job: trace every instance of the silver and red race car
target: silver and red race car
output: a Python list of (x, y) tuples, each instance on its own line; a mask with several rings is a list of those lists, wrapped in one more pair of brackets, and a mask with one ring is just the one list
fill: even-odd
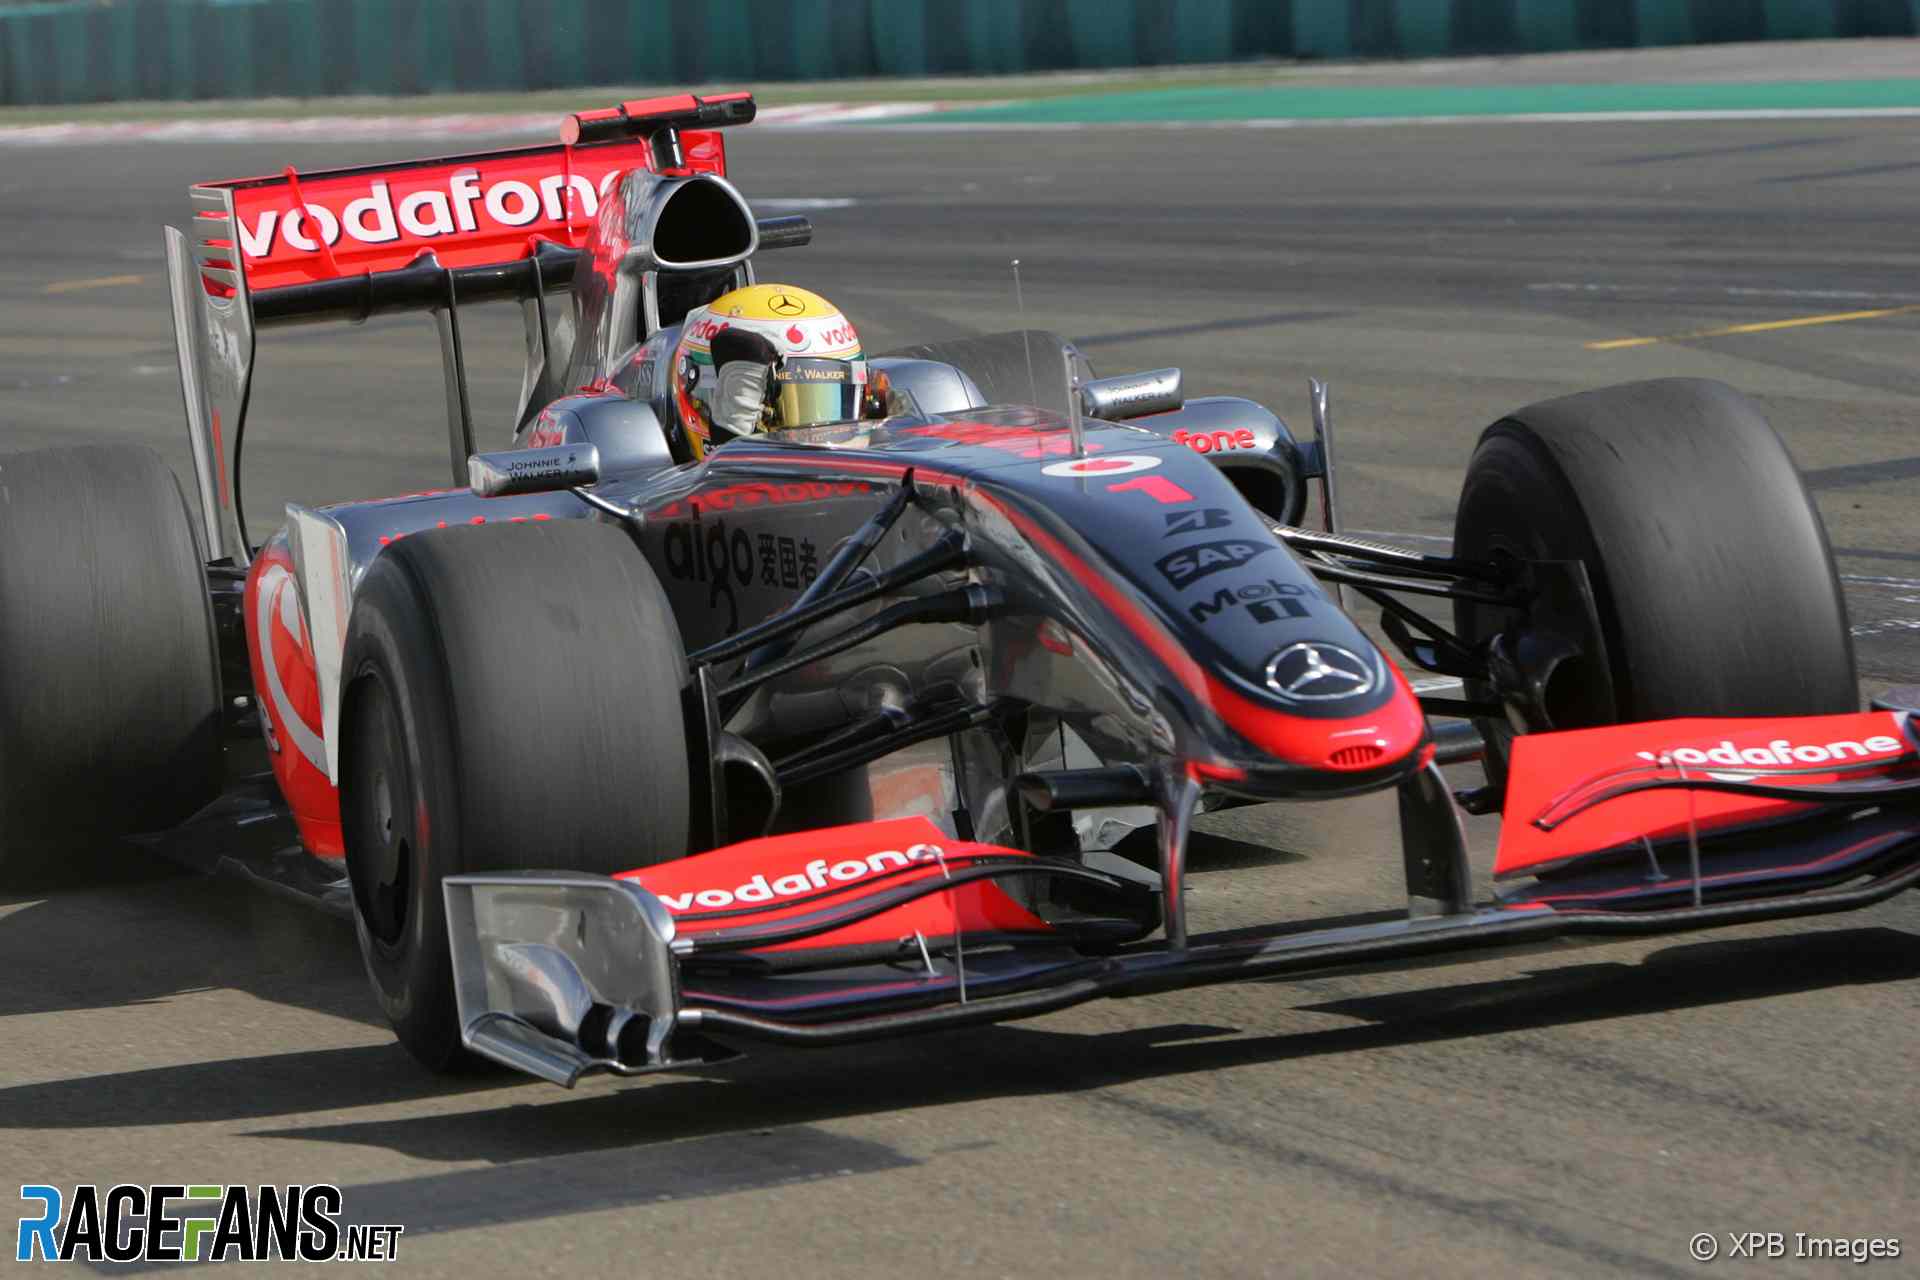
[[(1607, 388), (1518, 409), (1487, 429), (1468, 463), (1451, 553), (1436, 556), (1341, 533), (1326, 393), (1316, 382), (1308, 437), (1248, 399), (1186, 396), (1178, 369), (1099, 378), (1069, 342), (1025, 329), (872, 357), (889, 390), (884, 416), (737, 438), (696, 456), (673, 399), (672, 356), (689, 311), (756, 279), (763, 253), (808, 242), (804, 218), (758, 219), (727, 177), (723, 127), (752, 120), (750, 96), (653, 99), (569, 118), (560, 145), (195, 186), (189, 227), (166, 233), (197, 493), (140, 449), (69, 448), (0, 459), (0, 875), (16, 882), (89, 841), (137, 834), (151, 851), (250, 877), (353, 917), (376, 995), (407, 1048), (435, 1069), (487, 1057), (557, 1082), (713, 1060), (757, 1044), (824, 1045), (1027, 1016), (1092, 999), (1566, 935), (1653, 933), (1836, 911), (1882, 900), (1920, 882), (1920, 697), (1897, 691), (1861, 712), (1843, 600), (1821, 522), (1780, 440), (1750, 402), (1720, 384), (1671, 380)], [(431, 313), (443, 344), (453, 489), (307, 509), (257, 544), (243, 512), (240, 463), (257, 329), (402, 311)], [(1402, 860), (1405, 913), (1377, 923), (1200, 933), (1188, 927), (1183, 874), (1193, 815), (1230, 804), (1345, 797), (1395, 790), (1402, 848), (1351, 851)], [(528, 363), (508, 449), (476, 450), (459, 317), (491, 300), (523, 307)], [(1462, 813), (1502, 812), (1493, 901), (1474, 902)], [(1377, 604), (1392, 658), (1342, 608), (1344, 592)], [(1440, 767), (1479, 760), (1485, 782), (1455, 791)], [(1416, 692), (1406, 667), (1463, 681), (1445, 695)]]

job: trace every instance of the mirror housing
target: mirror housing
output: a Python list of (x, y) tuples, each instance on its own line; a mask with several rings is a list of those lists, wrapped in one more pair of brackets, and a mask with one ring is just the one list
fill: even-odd
[(592, 444), (574, 443), (528, 449), (472, 454), (468, 460), (469, 485), (475, 495), (489, 498), (566, 490), (595, 483), (600, 479), (600, 461), (598, 449)]
[(1181, 409), (1184, 405), (1183, 378), (1180, 368), (1165, 368), (1095, 379), (1081, 385), (1081, 411), (1086, 416), (1111, 421), (1117, 421)]

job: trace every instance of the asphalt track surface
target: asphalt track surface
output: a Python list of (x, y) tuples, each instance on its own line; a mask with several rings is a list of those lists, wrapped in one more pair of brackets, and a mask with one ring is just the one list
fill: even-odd
[[(378, 1020), (348, 930), (240, 887), (157, 871), (0, 902), (0, 1148), (14, 1182), (336, 1182), (354, 1219), (405, 1223), (402, 1262), (423, 1274), (1039, 1274), (1684, 1275), (1696, 1231), (1904, 1238), (1907, 1270), (1920, 1246), (1920, 898), (1822, 920), (1369, 974), (1275, 981), (1086, 1006), (1026, 1023), (845, 1051), (765, 1056), (697, 1074), (587, 1083), (572, 1093), (498, 1077), (449, 1084), (418, 1072)], [(818, 243), (763, 271), (828, 292), (876, 347), (1015, 326), (1008, 259), (1023, 259), (1028, 320), (1078, 338), (1102, 370), (1181, 364), (1192, 391), (1239, 391), (1303, 421), (1308, 375), (1332, 381), (1350, 525), (1444, 539), (1475, 433), (1504, 410), (1583, 387), (1668, 374), (1720, 377), (1759, 399), (1809, 475), (1845, 573), (1865, 688), (1920, 679), (1920, 312), (1599, 351), (1587, 343), (1920, 304), (1910, 123), (1827, 121), (1183, 131), (745, 133), (734, 142), (735, 171), (750, 197), (854, 201), (817, 212)], [(10, 151), (0, 176), (0, 448), (137, 439), (186, 467), (157, 227), (183, 214), (186, 181), (407, 153), (366, 147), (205, 146)], [(445, 481), (437, 351), (424, 318), (265, 336), (247, 456), (257, 524), (282, 503), (403, 491)], [(1392, 906), (1399, 900), (1389, 797), (1332, 806), (1270, 806), (1209, 818), (1191, 881), (1196, 928)], [(478, 393), (499, 438), (518, 377), (512, 312), (476, 329)], [(1828, 1274), (1848, 1264), (1785, 1259), (1765, 1273)]]

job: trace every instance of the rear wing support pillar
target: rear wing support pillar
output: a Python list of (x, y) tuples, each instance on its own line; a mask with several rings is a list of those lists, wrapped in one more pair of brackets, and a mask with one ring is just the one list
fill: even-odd
[(530, 261), (533, 277), (532, 293), (521, 302), (526, 354), (519, 408), (514, 425), (516, 435), (535, 419), (544, 407), (560, 396), (560, 374), (570, 359), (574, 339), (570, 308), (561, 308), (558, 326), (549, 315), (546, 303), (547, 276), (537, 253)]
[[(468, 477), (468, 459), (475, 451), (471, 408), (458, 315), (457, 274), (448, 270), (444, 274), (444, 303), (433, 308), (433, 315), (441, 346), (448, 422), (448, 433), (452, 482), (456, 487), (466, 485)], [(535, 288), (539, 282), (537, 258), (533, 263), (536, 271)]]

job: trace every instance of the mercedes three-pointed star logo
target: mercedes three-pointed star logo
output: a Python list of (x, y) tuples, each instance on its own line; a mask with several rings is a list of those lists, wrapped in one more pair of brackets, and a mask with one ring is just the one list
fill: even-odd
[(1269, 688), (1285, 699), (1299, 701), (1330, 701), (1366, 695), (1376, 687), (1379, 677), (1376, 667), (1365, 658), (1342, 647), (1316, 642), (1299, 642), (1286, 647), (1274, 654), (1267, 663), (1266, 678)]
[(800, 300), (784, 293), (780, 293), (773, 296), (769, 301), (768, 306), (776, 315), (789, 316), (802, 314), (806, 309), (805, 304)]

